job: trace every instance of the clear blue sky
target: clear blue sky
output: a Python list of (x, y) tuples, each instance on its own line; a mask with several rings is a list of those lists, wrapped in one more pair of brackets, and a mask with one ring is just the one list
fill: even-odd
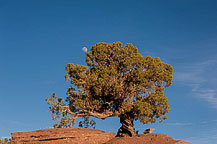
[[(182, 139), (193, 143), (204, 144), (217, 143), (217, 88), (216, 84), (217, 78), (217, 0), (152, 0), (138, 0), (132, 1), (122, 0), (92, 1), (54, 0), (0, 0), (0, 102), (0, 136), (5, 137), (10, 137), (10, 132), (29, 131), (46, 128), (52, 126), (51, 114), (48, 111), (48, 106), (44, 100), (54, 92), (60, 97), (65, 96), (67, 88), (70, 84), (64, 80), (64, 75), (66, 74), (65, 67), (67, 63), (81, 64), (85, 64), (85, 54), (82, 50), (82, 46), (86, 46), (89, 51), (91, 46), (99, 42), (104, 42), (111, 43), (117, 41), (124, 43), (132, 43), (138, 47), (140, 53), (144, 56), (148, 55), (161, 58), (161, 60), (174, 66), (174, 78), (173, 85), (165, 90), (165, 94), (169, 100), (171, 109), (168, 115), (168, 120), (161, 123), (142, 125), (138, 122), (135, 123), (135, 128), (140, 132), (150, 127), (156, 128), (156, 132), (164, 133), (177, 139)], [(110, 118), (105, 120), (97, 120), (96, 129), (116, 132), (120, 126), (119, 119), (115, 118)]]

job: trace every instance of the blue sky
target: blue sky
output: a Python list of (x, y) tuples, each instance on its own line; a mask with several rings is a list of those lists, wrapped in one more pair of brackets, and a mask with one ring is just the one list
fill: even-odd
[[(117, 41), (124, 43), (132, 43), (138, 48), (140, 53), (144, 56), (160, 57), (162, 61), (171, 64), (174, 69), (174, 76), (173, 85), (165, 90), (165, 94), (168, 98), (171, 109), (168, 115), (168, 119), (162, 123), (143, 125), (135, 121), (135, 128), (141, 132), (150, 127), (156, 128), (156, 132), (160, 133), (164, 133), (176, 139), (182, 139), (193, 143), (204, 144), (217, 143), (217, 88), (216, 84), (217, 78), (217, 1), (213, 0), (153, 0), (117, 1), (111, 0), (107, 1), (93, 0), (89, 1), (51, 0), (43, 1), (45, 0), (0, 0), (0, 103), (0, 136), (5, 137), (10, 137), (10, 132), (29, 131), (47, 128), (52, 126), (51, 114), (48, 111), (48, 106), (44, 100), (54, 92), (60, 97), (65, 96), (67, 88), (70, 84), (64, 80), (64, 75), (66, 74), (65, 67), (67, 63), (81, 64), (85, 64), (85, 54), (82, 50), (82, 46), (86, 46), (89, 51), (91, 46), (99, 42), (104, 42), (111, 43)], [(109, 118), (105, 120), (97, 120), (96, 129), (116, 132), (120, 126), (119, 118)]]

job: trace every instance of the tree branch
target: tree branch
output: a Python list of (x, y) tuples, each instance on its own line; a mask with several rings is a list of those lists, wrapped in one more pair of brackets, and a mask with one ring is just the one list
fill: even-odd
[(64, 111), (74, 116), (74, 118), (82, 117), (87, 116), (92, 116), (98, 118), (103, 119), (114, 116), (120, 116), (121, 113), (117, 111), (113, 112), (105, 112), (103, 113), (93, 112), (85, 110), (79, 110), (78, 113), (77, 113), (70, 111), (69, 107), (68, 106), (64, 106), (62, 107), (66, 110)]

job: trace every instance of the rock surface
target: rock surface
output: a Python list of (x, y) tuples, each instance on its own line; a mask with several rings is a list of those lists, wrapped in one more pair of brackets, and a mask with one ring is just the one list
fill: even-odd
[(151, 133), (156, 129), (152, 128), (148, 128), (150, 129), (147, 129), (142, 133), (145, 134)]
[(191, 144), (184, 141), (176, 140), (175, 141), (172, 137), (168, 137), (166, 134), (160, 133), (155, 133), (141, 134), (135, 137), (120, 137), (122, 138), (115, 137), (116, 134), (110, 132), (92, 129), (86, 128), (60, 128), (56, 129), (48, 129), (40, 130), (29, 132), (16, 132), (11, 134), (12, 136), (12, 144), (141, 144), (139, 143), (146, 144)]
[(108, 144), (190, 144), (190, 143), (180, 140), (175, 140), (171, 137), (168, 137), (166, 134), (162, 133), (150, 133), (146, 134), (141, 134), (135, 137), (127, 137), (117, 138), (119, 137), (114, 138), (107, 142), (105, 143)]
[(113, 133), (105, 131), (98, 130), (86, 128), (57, 128), (55, 129), (48, 129), (40, 130), (29, 132), (20, 132), (12, 133), (12, 144), (101, 144), (106, 142), (115, 137), (115, 133)]

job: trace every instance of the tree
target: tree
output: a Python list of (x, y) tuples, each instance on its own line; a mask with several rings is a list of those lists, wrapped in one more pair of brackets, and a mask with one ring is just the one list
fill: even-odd
[(68, 63), (66, 67), (67, 74), (65, 75), (65, 79), (71, 82), (72, 86), (68, 88), (66, 100), (64, 104), (64, 98), (59, 98), (54, 94), (50, 97), (46, 99), (50, 107), (50, 111), (52, 112), (54, 120), (60, 120), (55, 123), (54, 127), (70, 127), (74, 124), (76, 119), (80, 117), (85, 117), (86, 124), (89, 123), (93, 124), (93, 121), (89, 121), (90, 116), (102, 119), (110, 117), (119, 117), (122, 125), (119, 130), (116, 136), (134, 136), (135, 132), (133, 125), (134, 120), (140, 120), (141, 123), (146, 124), (150, 122), (154, 123), (158, 119), (162, 121), (168, 118), (166, 115), (169, 110), (169, 104), (167, 98), (164, 94), (164, 89), (172, 84), (172, 75), (173, 69), (171, 65), (161, 62), (160, 58), (147, 56), (143, 57), (138, 51), (136, 47), (129, 43), (124, 46), (119, 41), (114, 43), (98, 43), (91, 48), (91, 51), (86, 53), (86, 62), (87, 66)]

